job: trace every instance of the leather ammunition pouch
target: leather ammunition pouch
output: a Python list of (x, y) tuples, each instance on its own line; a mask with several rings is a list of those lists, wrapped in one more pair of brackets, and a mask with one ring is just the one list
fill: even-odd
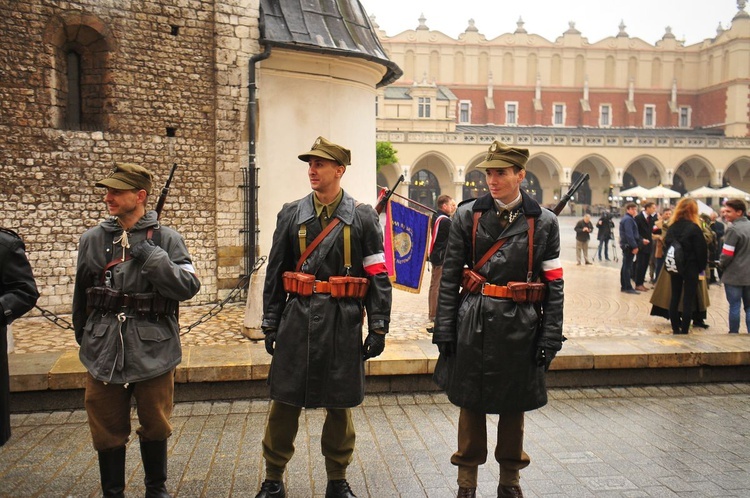
[(329, 278), (330, 290), (331, 296), (335, 298), (349, 298), (362, 299), (366, 296), (369, 286), (369, 282), (368, 278), (348, 276), (332, 276)]
[(170, 316), (176, 314), (179, 302), (166, 298), (155, 292), (149, 293), (142, 293), (126, 294), (118, 290), (100, 286), (87, 289), (87, 307), (103, 312), (120, 312), (124, 310), (128, 310), (140, 315), (159, 315)]
[(510, 291), (513, 300), (518, 303), (538, 303), (543, 301), (545, 292), (546, 285), (544, 283), (532, 282), (508, 282), (507, 286)]
[(297, 294), (303, 296), (309, 296), (313, 294), (315, 279), (315, 275), (299, 272), (294, 272), (288, 271), (283, 273), (282, 278), (285, 292), (292, 294)]
[(283, 273), (282, 278), (285, 292), (302, 296), (309, 296), (314, 293), (325, 294), (330, 293), (333, 298), (351, 298), (360, 299), (364, 298), (369, 287), (369, 281), (367, 278), (347, 276), (331, 276), (328, 281), (315, 280), (315, 275), (298, 272), (294, 272), (288, 271)]
[(462, 281), (461, 285), (464, 291), (474, 294), (480, 293), (482, 289), (482, 285), (486, 283), (486, 278), (471, 269), (465, 268), (462, 275)]

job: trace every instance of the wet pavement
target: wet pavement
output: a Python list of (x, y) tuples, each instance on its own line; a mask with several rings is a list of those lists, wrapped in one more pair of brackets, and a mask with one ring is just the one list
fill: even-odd
[[(526, 415), (526, 447), (533, 464), (521, 474), (526, 497), (750, 497), (750, 382), (651, 386), (550, 389), (550, 404)], [(413, 392), (400, 394), (368, 394), (363, 404), (353, 410), (357, 433), (357, 448), (348, 476), (356, 495), (362, 497), (451, 497), (456, 495), (456, 469), (448, 462), (455, 446), (458, 411), (442, 394)], [(250, 399), (177, 403), (173, 417), (174, 431), (169, 444), (169, 491), (179, 497), (254, 497), (264, 474), (260, 443), (269, 407), (267, 399)], [(12, 414), (13, 437), (0, 451), (0, 497), (98, 496), (98, 469), (83, 409)], [(650, 316), (649, 292), (630, 296), (619, 292), (619, 262), (606, 262), (576, 266), (573, 226), (578, 219), (567, 217), (561, 218), (563, 263), (566, 282), (565, 335), (572, 338), (671, 338), (671, 328), (665, 319)], [(324, 410), (306, 410), (301, 418), (295, 453), (285, 478), (289, 498), (323, 496), (327, 481), (319, 446)], [(430, 277), (426, 274), (420, 295), (396, 290), (388, 349), (429, 340), (426, 291)], [(17, 360), (43, 352), (76, 350), (72, 331), (61, 329), (42, 317), (34, 316), (14, 322)], [(241, 334), (245, 303), (234, 303), (183, 337), (184, 346), (241, 345), (250, 341)], [(727, 307), (721, 286), (710, 286), (709, 329), (690, 330), (699, 336), (726, 335)], [(128, 496), (144, 495), (137, 441), (131, 442), (127, 460)], [(478, 497), (494, 496), (499, 471), (490, 451), (490, 461), (480, 468)], [(182, 325), (188, 326), (209, 311), (212, 306), (182, 307)], [(489, 441), (495, 440), (494, 423), (488, 424)]]

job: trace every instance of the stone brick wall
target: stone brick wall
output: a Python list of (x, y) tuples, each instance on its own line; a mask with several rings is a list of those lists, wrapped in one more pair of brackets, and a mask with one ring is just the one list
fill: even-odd
[[(117, 2), (97, 0), (62, 1), (20, 0), (0, 3), (0, 32), (4, 41), (0, 46), (0, 132), (4, 139), (0, 152), (1, 224), (22, 234), (42, 293), (39, 305), (58, 313), (70, 311), (79, 234), (101, 221), (106, 213), (96, 181), (106, 175), (115, 161), (139, 162), (155, 171), (157, 187), (162, 185), (173, 162), (179, 165), (161, 220), (180, 231), (185, 238), (203, 285), (194, 303), (212, 302), (233, 286), (242, 270), (242, 251), (241, 167), (246, 166), (247, 60), (258, 51), (258, 0), (174, 0)], [(71, 97), (65, 54), (74, 50), (80, 57), (81, 118), (71, 125)], [(150, 203), (156, 203), (157, 189)]]

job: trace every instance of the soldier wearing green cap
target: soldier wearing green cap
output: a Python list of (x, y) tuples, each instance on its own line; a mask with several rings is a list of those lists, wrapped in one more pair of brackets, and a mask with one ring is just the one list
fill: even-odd
[(111, 216), (82, 235), (80, 240), (73, 301), (73, 323), (81, 361), (88, 371), (85, 389), (85, 404), (94, 447), (98, 453), (101, 484), (104, 496), (123, 496), (125, 485), (125, 449), (131, 433), (130, 416), (131, 397), (135, 399), (140, 426), (137, 430), (145, 475), (146, 497), (167, 497), (167, 439), (172, 431), (170, 420), (173, 402), (175, 368), (182, 361), (177, 311), (178, 303), (193, 297), (201, 287), (181, 234), (159, 223), (157, 212), (147, 209), (148, 196), (152, 192), (153, 174), (136, 164), (118, 163), (109, 175), (95, 185), (106, 189), (103, 199)]
[[(341, 188), (341, 180), (351, 162), (351, 155), (348, 149), (319, 137), (308, 152), (298, 155), (299, 159), (308, 164), (308, 178), (313, 192), (303, 198), (284, 205), (278, 216), (268, 261), (264, 293), (262, 328), (268, 353), (273, 355), (269, 378), (272, 403), (262, 444), (266, 468), (266, 477), (256, 498), (282, 498), (286, 496), (282, 477), (293, 452), (301, 409), (326, 408), (326, 416), (321, 435), (321, 449), (324, 457), (328, 482), (325, 497), (330, 498), (355, 498), (346, 478), (346, 469), (352, 460), (355, 444), (355, 430), (350, 409), (364, 401), (364, 361), (380, 354), (384, 349), (391, 308), (391, 284), (386, 270), (382, 232), (377, 213), (371, 206), (359, 203)], [(369, 333), (362, 344), (363, 314), (365, 309)]]
[(450, 401), (460, 407), (458, 427), (458, 449), (450, 459), (458, 468), (459, 497), (467, 498), (476, 496), (478, 466), (486, 462), (488, 451), (487, 445), (486, 414), (498, 414), (497, 444), (494, 455), (500, 466), (498, 497), (522, 497), (519, 471), (531, 462), (523, 447), (524, 412), (541, 407), (547, 402), (545, 372), (562, 343), (563, 281), (560, 260), (559, 226), (555, 214), (543, 208), (522, 189), (529, 153), (527, 149), (509, 146), (496, 140), (476, 168), (485, 172), (489, 194), (460, 204), (454, 215), (444, 262), (433, 339), (440, 352), (434, 379), (446, 392)]

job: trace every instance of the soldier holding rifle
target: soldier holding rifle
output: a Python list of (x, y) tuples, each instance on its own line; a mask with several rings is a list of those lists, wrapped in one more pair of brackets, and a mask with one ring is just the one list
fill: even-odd
[[(85, 404), (94, 447), (98, 453), (101, 484), (104, 496), (113, 497), (123, 496), (125, 485), (125, 449), (131, 433), (130, 414), (131, 397), (135, 399), (140, 426), (137, 430), (145, 475), (146, 496), (150, 498), (167, 497), (167, 439), (173, 430), (170, 421), (173, 403), (175, 367), (182, 361), (177, 311), (179, 302), (190, 299), (198, 292), (200, 285), (183, 239), (176, 231), (162, 225), (158, 220), (159, 212), (147, 210), (148, 197), (152, 190), (152, 173), (139, 165), (119, 163), (107, 178), (95, 184), (106, 189), (103, 199), (111, 217), (85, 232), (80, 240), (73, 304), (73, 323), (81, 361), (88, 371), (85, 389)], [(169, 181), (161, 195), (166, 197)], [(161, 208), (165, 202), (161, 198), (157, 204)]]
[(500, 466), (498, 497), (523, 497), (519, 481), (519, 471), (531, 462), (523, 447), (524, 413), (547, 403), (545, 372), (562, 345), (563, 285), (558, 221), (554, 213), (541, 207), (520, 188), (525, 176), (529, 150), (508, 146), (496, 140), (477, 169), (485, 172), (489, 194), (461, 204), (454, 215), (444, 263), (433, 340), (440, 352), (434, 379), (446, 392), (450, 401), (460, 407), (458, 430), (458, 449), (450, 459), (458, 468), (459, 497), (476, 497), (478, 466), (487, 461), (486, 414), (499, 414), (495, 458)]

